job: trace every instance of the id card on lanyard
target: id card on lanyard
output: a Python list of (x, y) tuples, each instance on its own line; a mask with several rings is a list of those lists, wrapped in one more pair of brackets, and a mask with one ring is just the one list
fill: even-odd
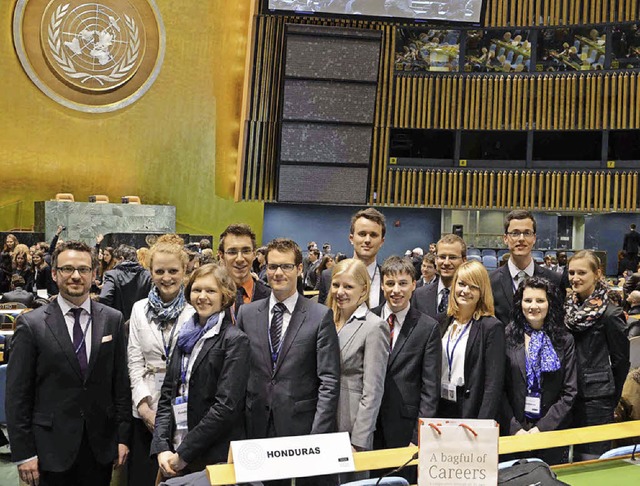
[(187, 385), (187, 372), (190, 355), (182, 357), (180, 373), (181, 381), (179, 391), (180, 394), (174, 399), (172, 405), (175, 423), (177, 430), (188, 430), (188, 400), (186, 383)]
[(463, 337), (470, 327), (473, 321), (470, 321), (464, 328), (457, 338), (451, 349), (451, 332), (447, 338), (446, 355), (448, 366), (448, 377), (447, 382), (443, 381), (441, 385), (441, 398), (453, 402), (457, 401), (457, 388), (456, 384), (451, 383), (452, 373), (452, 367), (456, 349)]

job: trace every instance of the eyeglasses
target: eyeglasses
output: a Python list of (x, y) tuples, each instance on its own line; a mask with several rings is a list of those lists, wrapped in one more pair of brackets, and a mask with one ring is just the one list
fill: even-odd
[(436, 258), (438, 261), (443, 262), (447, 260), (447, 259), (452, 262), (462, 259), (462, 257), (461, 256), (449, 255), (437, 255)]
[(523, 232), (521, 231), (513, 231), (505, 233), (511, 238), (514, 239), (520, 239), (521, 237), (528, 238), (526, 239), (531, 238), (535, 236), (535, 232), (528, 230), (527, 230)]
[(80, 275), (84, 276), (88, 275), (92, 272), (92, 268), (87, 266), (76, 267), (70, 266), (64, 266), (60, 267), (56, 267), (56, 269), (62, 276), (67, 277), (71, 276), (76, 270)]
[(289, 272), (293, 271), (296, 267), (296, 264), (286, 263), (284, 264), (267, 264), (267, 270), (274, 273), (280, 268), (284, 272)]
[(238, 254), (247, 255), (251, 255), (254, 251), (254, 249), (247, 247), (239, 249), (235, 248), (231, 248), (224, 251), (224, 254), (233, 257), (237, 256)]

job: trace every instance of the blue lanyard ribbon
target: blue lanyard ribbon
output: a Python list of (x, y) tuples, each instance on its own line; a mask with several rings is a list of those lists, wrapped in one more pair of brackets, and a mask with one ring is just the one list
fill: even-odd
[(464, 328), (458, 337), (454, 344), (454, 345), (450, 352), (450, 348), (451, 334), (450, 332), (449, 334), (447, 342), (446, 355), (449, 369), (448, 372), (449, 383), (451, 382), (452, 366), (453, 360), (455, 353), (456, 348), (458, 344), (473, 322), (474, 321), (470, 321)]

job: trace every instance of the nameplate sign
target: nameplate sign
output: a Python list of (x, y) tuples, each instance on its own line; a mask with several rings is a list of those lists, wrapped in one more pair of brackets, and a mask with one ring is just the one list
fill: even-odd
[(337, 433), (235, 441), (231, 441), (231, 449), (237, 483), (315, 476), (350, 472), (354, 471), (354, 464), (349, 435), (347, 432)]

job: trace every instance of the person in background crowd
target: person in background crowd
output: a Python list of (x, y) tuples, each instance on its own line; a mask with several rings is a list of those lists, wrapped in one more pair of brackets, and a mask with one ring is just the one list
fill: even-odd
[(318, 246), (316, 242), (314, 241), (310, 241), (307, 245), (307, 252), (303, 259), (303, 271), (302, 275), (306, 275), (307, 270), (311, 263), (312, 263), (310, 259), (311, 253), (311, 251), (316, 250), (318, 250)]
[(102, 249), (102, 258), (99, 259), (100, 263), (97, 273), (96, 281), (100, 283), (97, 284), (99, 288), (102, 286), (103, 277), (106, 272), (111, 270), (116, 266), (116, 261), (113, 257), (114, 249), (108, 246)]
[(306, 272), (304, 275), (304, 290), (311, 290), (315, 289), (317, 283), (318, 277), (317, 270), (321, 262), (320, 257), (320, 253), (318, 249), (314, 249), (309, 251), (309, 264)]
[(628, 232), (624, 235), (623, 246), (623, 250), (627, 253), (628, 257), (634, 264), (633, 266), (634, 268), (638, 266), (638, 251), (640, 247), (640, 234), (636, 230), (636, 224), (630, 224)]
[(428, 252), (422, 259), (420, 270), (420, 277), (417, 283), (417, 287), (425, 286), (433, 283), (437, 281), (436, 262), (436, 256)]
[(31, 486), (106, 486), (110, 484), (113, 468), (123, 466), (127, 458), (131, 423), (131, 394), (127, 370), (126, 339), (122, 313), (89, 299), (90, 286), (95, 275), (96, 262), (91, 248), (80, 242), (69, 241), (57, 248), (52, 257), (52, 273), (60, 292), (56, 301), (19, 316), (13, 340), (7, 373), (7, 396), (6, 411), (12, 458), (17, 463), (20, 479)]
[(4, 293), (10, 291), (11, 284), (12, 268), (12, 260), (10, 252), (2, 252), (0, 255), (0, 293)]
[(237, 291), (236, 299), (232, 308), (233, 315), (236, 316), (241, 306), (247, 303), (265, 299), (270, 295), (270, 288), (259, 279), (254, 279), (251, 273), (253, 262), (255, 257), (256, 239), (255, 234), (247, 224), (232, 224), (226, 228), (220, 236), (218, 252), (219, 258), (230, 274), (236, 285)]
[[(374, 208), (366, 208), (355, 213), (351, 219), (349, 239), (354, 249), (353, 257), (362, 261), (367, 268), (371, 281), (369, 300), (371, 307), (376, 307), (384, 303), (384, 297), (381, 287), (380, 271), (377, 262), (377, 255), (383, 244), (386, 231), (385, 216)], [(325, 270), (320, 277), (318, 303), (325, 303), (330, 288), (331, 278), (331, 271)]]
[(58, 291), (57, 287), (52, 277), (51, 269), (44, 259), (44, 252), (41, 250), (36, 250), (32, 257), (33, 273), (34, 276), (33, 281), (33, 289), (35, 294), (39, 290), (46, 290), (49, 295), (56, 295)]
[(5, 303), (12, 302), (24, 304), (28, 308), (32, 308), (35, 298), (32, 292), (25, 290), (25, 282), (22, 276), (15, 274), (11, 275), (11, 284), (10, 291), (3, 293), (0, 302)]
[[(267, 245), (267, 274), (272, 291), (269, 298), (241, 306), (237, 319), (237, 327), (249, 336), (251, 348), (251, 369), (246, 398), (246, 430), (249, 438), (281, 437), (335, 432), (340, 387), (340, 348), (332, 313), (328, 308), (303, 297), (297, 292), (297, 277), (302, 273), (302, 252), (293, 240), (277, 238)], [(295, 483), (303, 486), (308, 485), (337, 484), (334, 477), (299, 478)], [(286, 485), (289, 481), (268, 483)]]
[(7, 234), (5, 238), (4, 244), (3, 246), (2, 253), (7, 253), (11, 255), (13, 252), (15, 248), (19, 243), (17, 237), (13, 234)]
[(200, 256), (200, 265), (202, 266), (211, 263), (217, 263), (215, 257), (213, 250), (210, 248), (206, 248), (201, 251)]
[(28, 247), (23, 244), (16, 245), (12, 254), (12, 258), (13, 268), (12, 273), (15, 275), (19, 275), (25, 280), (25, 288), (29, 289), (33, 289), (33, 271), (31, 267), (31, 259)]
[(617, 276), (623, 276), (627, 273), (631, 274), (636, 270), (636, 266), (635, 261), (631, 258), (629, 256), (623, 249), (618, 252), (618, 259)]
[(498, 419), (504, 386), (505, 346), (505, 326), (494, 315), (493, 298), (488, 274), (484, 266), (479, 261), (469, 261), (460, 265), (453, 278), (451, 299), (448, 304), (447, 317), (441, 318), (442, 350), (442, 380), (439, 416), (446, 418)]
[[(162, 388), (151, 450), (151, 454), (156, 454), (160, 470), (165, 477), (172, 477), (179, 473), (201, 471), (208, 465), (227, 461), (231, 441), (245, 439), (244, 410), (247, 383), (249, 378), (250, 360), (249, 340), (243, 331), (234, 325), (230, 310), (235, 301), (236, 293), (235, 285), (226, 268), (215, 264), (207, 264), (196, 269), (191, 275), (184, 293), (197, 313), (181, 327)], [(177, 414), (173, 411), (183, 407), (185, 414)]]
[(253, 267), (252, 271), (254, 275), (254, 277), (266, 283), (267, 280), (266, 275), (266, 246), (263, 246), (256, 249), (256, 257), (253, 263)]
[(332, 250), (331, 244), (327, 242), (325, 242), (322, 247), (322, 251), (321, 255), (330, 254)]
[[(384, 389), (386, 366), (390, 349), (390, 332), (389, 325), (369, 310), (368, 304), (370, 280), (364, 263), (355, 259), (346, 259), (333, 266), (331, 288), (326, 305), (333, 311), (335, 324), (340, 344), (341, 369), (340, 382), (340, 392), (337, 416), (337, 432), (349, 431), (352, 448), (356, 451), (371, 450), (373, 446), (373, 436)], [(368, 472), (341, 475), (342, 482), (368, 478)]]
[(191, 318), (195, 311), (186, 301), (183, 284), (188, 258), (184, 248), (184, 241), (178, 235), (161, 235), (149, 251), (149, 262), (152, 282), (152, 286), (147, 298), (138, 301), (133, 305), (129, 326), (128, 363), (129, 375), (131, 383), (133, 412), (134, 417), (128, 480), (130, 485), (153, 486), (158, 472), (158, 461), (149, 455), (160, 391), (166, 372), (167, 364), (172, 354), (180, 330), (185, 322)]
[[(493, 271), (490, 277), (495, 307), (495, 316), (506, 325), (510, 322), (513, 305), (513, 296), (519, 285), (526, 277), (537, 276), (544, 277), (557, 287), (561, 285), (560, 274), (535, 264), (531, 253), (536, 241), (536, 222), (532, 213), (525, 210), (513, 210), (505, 217), (503, 241), (509, 247), (510, 257), (506, 265)], [(559, 288), (563, 298), (565, 289)]]
[(635, 290), (627, 298), (627, 303), (629, 304), (629, 308), (627, 320), (626, 333), (628, 338), (640, 336), (640, 291)]
[[(609, 302), (606, 285), (602, 281), (602, 276), (600, 260), (592, 251), (583, 250), (576, 253), (569, 262), (569, 277), (572, 289), (565, 302), (565, 324), (573, 336), (576, 348), (578, 379), (578, 395), (574, 407), (573, 427), (577, 427), (606, 424), (613, 422), (613, 412), (620, 398), (624, 382), (630, 366), (629, 359), (629, 342), (624, 332), (625, 323), (622, 317), (622, 310)], [(611, 447), (609, 441), (579, 445), (574, 448), (582, 461), (597, 458)]]
[(151, 288), (151, 280), (149, 271), (142, 267), (137, 260), (135, 248), (127, 245), (120, 245), (114, 253), (114, 258), (117, 263), (113, 269), (106, 272), (103, 277), (103, 283), (99, 298), (99, 302), (119, 310), (123, 314), (125, 321), (129, 320), (133, 304), (147, 296)]
[(414, 292), (412, 303), (419, 311), (437, 320), (446, 315), (454, 275), (456, 271), (466, 260), (466, 244), (463, 239), (454, 234), (447, 234), (440, 239), (436, 245), (436, 261), (438, 276), (436, 281), (428, 285), (419, 288)]
[(199, 248), (201, 252), (206, 249), (213, 249), (211, 240), (207, 239), (208, 238), (204, 238), (200, 240), (199, 244)]
[(149, 268), (148, 256), (149, 254), (149, 248), (145, 247), (142, 247), (136, 250), (136, 256), (138, 261), (142, 267), (148, 270)]
[[(440, 396), (441, 350), (441, 338), (438, 323), (433, 319), (419, 312), (410, 304), (412, 294), (416, 286), (414, 272), (411, 263), (397, 256), (388, 257), (381, 267), (383, 286), (386, 303), (372, 310), (387, 322), (391, 333), (391, 350), (388, 363), (383, 396), (374, 437), (374, 448), (379, 449), (402, 447), (418, 444), (418, 418), (430, 418), (437, 417), (437, 408)], [(417, 481), (416, 468), (410, 468), (399, 473), (413, 484)]]
[(315, 290), (319, 289), (320, 282), (320, 278), (322, 274), (325, 270), (330, 269), (336, 264), (335, 259), (333, 255), (329, 254), (325, 254), (322, 258), (316, 270), (317, 277), (316, 278), (316, 283)]
[[(506, 330), (506, 352), (505, 389), (506, 399), (502, 403), (502, 417), (500, 422), (503, 435), (530, 434), (568, 428), (571, 423), (571, 410), (577, 394), (577, 377), (574, 339), (566, 330), (563, 319), (563, 302), (555, 286), (542, 277), (530, 277), (519, 287), (514, 296), (513, 318)], [(563, 448), (536, 451), (536, 455), (552, 465), (567, 461), (568, 448)]]
[(414, 266), (415, 274), (415, 278), (418, 279), (421, 274), (421, 267), (423, 260), (424, 253), (421, 247), (415, 247), (411, 252), (411, 260)]

